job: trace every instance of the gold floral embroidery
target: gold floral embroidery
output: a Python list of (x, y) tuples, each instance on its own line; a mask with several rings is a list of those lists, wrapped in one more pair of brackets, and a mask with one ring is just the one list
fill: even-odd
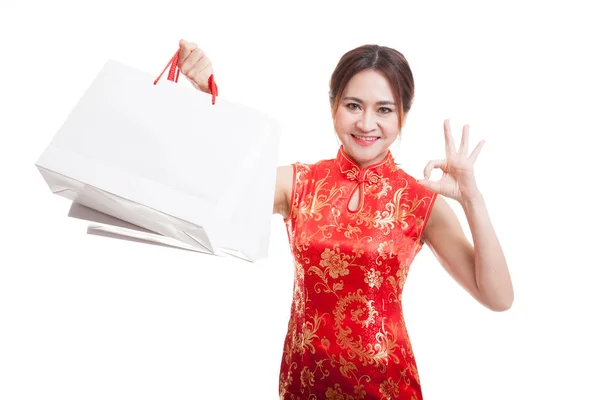
[(300, 252), (308, 250), (310, 243), (310, 238), (307, 234), (306, 232), (301, 232), (296, 238), (295, 244), (296, 248), (297, 251)]
[(408, 217), (415, 217), (415, 211), (420, 207), (424, 205), (428, 198), (422, 198), (416, 197), (410, 200), (410, 204), (405, 205), (402, 209), (401, 216), (401, 226), (403, 230), (407, 230), (409, 227), (408, 221)]
[(340, 370), (341, 374), (346, 377), (349, 377), (359, 371), (358, 370), (358, 369), (354, 363), (350, 361), (345, 359), (343, 355), (340, 354), (339, 357), (338, 362), (340, 366), (339, 370)]
[[(341, 214), (340, 210), (333, 207), (331, 212), (332, 218), (332, 224), (319, 226), (319, 230), (325, 230), (329, 228), (335, 228), (336, 232), (344, 232), (344, 236), (349, 239), (355, 239), (353, 250), (356, 256), (355, 258), (360, 257), (359, 250), (363, 244), (362, 241), (370, 242), (374, 239), (370, 236), (366, 235), (359, 235), (362, 231), (359, 227), (348, 224), (346, 225), (338, 220)], [(322, 235), (323, 238), (328, 238), (332, 236), (331, 232), (328, 236), (325, 234)], [(361, 250), (361, 255), (364, 251)]]
[(319, 338), (316, 333), (320, 326), (323, 322), (324, 316), (319, 316), (316, 311), (311, 320), (303, 322), (301, 331), (299, 332), (295, 329), (292, 330), (292, 335), (291, 339), (293, 352), (304, 354), (308, 349), (313, 355), (315, 352), (315, 348), (312, 341)]
[(346, 394), (342, 391), (342, 389), (339, 384), (335, 384), (333, 388), (328, 388), (326, 392), (326, 399), (329, 400), (354, 400), (354, 397)]
[(300, 199), (300, 193), (296, 193), (295, 203), (298, 205), (294, 208), (297, 214), (296, 217), (306, 220), (310, 218), (316, 221), (323, 219), (322, 211), (325, 207), (329, 207), (334, 199), (342, 194), (344, 190), (340, 188), (334, 183), (329, 190), (326, 186), (328, 182), (329, 170), (326, 176), (315, 182), (313, 193), (308, 193), (304, 199)]
[(365, 386), (362, 384), (358, 384), (354, 386), (354, 392), (356, 396), (357, 399), (364, 399), (366, 395), (366, 393)]
[[(420, 381), (416, 364), (414, 361), (414, 356), (411, 344), (408, 341), (405, 346), (401, 349), (401, 353), (407, 366), (407, 368), (411, 373), (416, 383), (420, 385)], [(404, 380), (407, 387), (411, 385), (411, 381), (409, 377), (404, 374), (402, 375)], [(406, 328), (404, 325), (403, 327), (404, 331)]]
[(357, 376), (358, 369), (355, 363), (345, 359), (341, 353), (339, 356), (327, 354), (327, 362), (328, 360), (333, 368), (338, 364), (340, 373), (346, 378), (353, 379), (356, 383), (354, 386), (354, 392), (356, 400), (363, 400), (366, 396), (366, 392), (364, 384), (361, 382), (370, 382), (371, 378), (367, 375)]
[(293, 372), (297, 367), (297, 362), (292, 362), (294, 363), (288, 364), (287, 375), (282, 371), (280, 374), (280, 380), (279, 384), (280, 392), (280, 397), (283, 398), (287, 392), (288, 388), (289, 388), (293, 381)]
[(319, 264), (323, 269), (316, 266), (312, 266), (308, 269), (308, 273), (317, 275), (322, 280), (314, 284), (315, 292), (320, 293), (323, 291), (326, 293), (334, 293), (343, 289), (343, 281), (333, 282), (333, 286), (329, 286), (328, 275), (333, 279), (350, 274), (349, 273), (349, 266), (352, 258), (348, 255), (340, 252), (338, 245), (337, 244), (333, 246), (333, 250), (327, 248), (321, 255), (321, 259)]
[(368, 284), (370, 288), (374, 287), (378, 289), (380, 288), (383, 281), (383, 278), (380, 271), (377, 271), (373, 268), (369, 269), (371, 270), (366, 271), (364, 281)]
[(393, 187), (389, 184), (389, 178), (380, 178), (378, 181), (379, 185), (366, 185), (364, 191), (364, 195), (373, 197), (377, 199), (380, 199), (388, 194), (388, 190)]
[(294, 263), (295, 267), (294, 282), (293, 304), (294, 310), (295, 315), (304, 315), (305, 307), (305, 296), (303, 292), (304, 284), (304, 271), (301, 264), (296, 261)]
[(419, 217), (415, 219), (415, 227), (418, 231), (419, 230), (423, 227), (424, 223), (424, 222), (423, 218)]
[(393, 399), (397, 398), (398, 395), (399, 397), (399, 388), (397, 383), (393, 382), (392, 378), (388, 378), (387, 381), (382, 382), (379, 389), (383, 396), (387, 399)]
[(361, 232), (361, 229), (359, 227), (355, 227), (349, 224), (348, 223), (346, 231), (344, 234), (347, 238), (351, 238), (351, 237), (356, 235)]
[(408, 187), (408, 181), (404, 180), (404, 186), (396, 190), (392, 201), (386, 203), (384, 207), (385, 211), (376, 210), (373, 214), (370, 206), (364, 207), (358, 213), (350, 215), (350, 218), (354, 220), (357, 225), (363, 224), (368, 228), (372, 228), (371, 227), (382, 230), (384, 235), (389, 235), (397, 223), (407, 225), (406, 219), (414, 215), (403, 209), (402, 200), (406, 195)]
[(351, 293), (339, 300), (334, 313), (335, 322), (336, 342), (342, 349), (346, 349), (349, 357), (352, 358), (358, 357), (358, 360), (364, 365), (373, 364), (385, 371), (389, 356), (393, 356), (397, 360), (397, 356), (389, 353), (397, 346), (396, 342), (397, 338), (394, 331), (391, 335), (385, 329), (382, 321), (382, 330), (377, 333), (375, 337), (377, 344), (369, 343), (364, 345), (360, 336), (352, 336), (353, 331), (344, 321), (346, 317), (346, 310), (351, 303), (359, 303), (359, 307), (355, 309), (351, 312), (351, 320), (363, 328), (366, 328), (375, 322), (375, 316), (379, 314), (373, 304), (373, 300), (369, 300), (363, 295), (360, 289), (355, 293)]
[(322, 259), (320, 265), (325, 268), (325, 272), (329, 274), (332, 278), (337, 278), (339, 274), (339, 276), (344, 276), (349, 273), (347, 260), (351, 257), (340, 252), (339, 247), (335, 244), (334, 250), (326, 249), (322, 254)]
[(390, 240), (383, 242), (379, 244), (377, 251), (378, 251), (380, 257), (386, 260), (396, 254), (395, 243), (394, 241)]
[(301, 372), (300, 377), (301, 382), (302, 386), (314, 386), (315, 382), (315, 378), (313, 372), (309, 370), (309, 368), (305, 366)]

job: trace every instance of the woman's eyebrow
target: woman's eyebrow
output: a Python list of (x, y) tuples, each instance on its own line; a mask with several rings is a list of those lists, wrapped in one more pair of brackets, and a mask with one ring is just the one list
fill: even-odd
[[(356, 102), (360, 104), (361, 104), (365, 103), (360, 99), (355, 97), (347, 96), (342, 99), (344, 100), (351, 100)], [(378, 105), (390, 105), (395, 106), (396, 104), (392, 101), (379, 101), (375, 103)]]

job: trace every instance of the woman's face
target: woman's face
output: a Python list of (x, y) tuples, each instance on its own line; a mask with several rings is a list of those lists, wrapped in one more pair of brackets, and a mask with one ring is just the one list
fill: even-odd
[(382, 161), (385, 157), (391, 144), (396, 140), (400, 132), (398, 108), (394, 101), (393, 93), (386, 77), (379, 71), (369, 69), (359, 72), (351, 78), (342, 94), (337, 110), (334, 116), (334, 128), (345, 152), (363, 168)]

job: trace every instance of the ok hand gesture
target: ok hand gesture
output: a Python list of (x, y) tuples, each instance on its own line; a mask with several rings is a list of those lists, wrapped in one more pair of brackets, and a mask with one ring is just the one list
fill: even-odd
[[(462, 204), (481, 195), (475, 181), (473, 166), (485, 142), (483, 140), (479, 142), (470, 155), (468, 154), (469, 144), (469, 125), (464, 125), (462, 133), (462, 138), (459, 149), (456, 150), (455, 143), (451, 132), (449, 120), (444, 120), (444, 126), (446, 155), (446, 159), (442, 160), (431, 160), (426, 166), (424, 170), (424, 179), (418, 181), (422, 186), (446, 197), (454, 199)], [(443, 170), (443, 177), (438, 181), (430, 181), (429, 178), (434, 167)]]

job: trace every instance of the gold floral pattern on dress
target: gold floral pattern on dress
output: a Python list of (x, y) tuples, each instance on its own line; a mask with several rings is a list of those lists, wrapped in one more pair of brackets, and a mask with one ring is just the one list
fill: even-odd
[(348, 224), (347, 227), (346, 231), (344, 232), (344, 236), (348, 237), (346, 238), (351, 238), (361, 232), (361, 229), (358, 227), (353, 226), (350, 224)]
[(296, 261), (294, 264), (295, 266), (294, 283), (293, 304), (294, 312), (299, 315), (304, 313), (305, 305), (305, 297), (303, 292), (304, 284), (304, 271), (302, 265)]
[(395, 191), (392, 199), (383, 205), (383, 210), (379, 209), (373, 212), (371, 206), (363, 207), (359, 212), (349, 215), (350, 219), (354, 221), (357, 225), (365, 225), (366, 228), (374, 228), (382, 230), (384, 235), (389, 235), (394, 228), (399, 223), (404, 227), (408, 226), (407, 219), (415, 215), (401, 203), (407, 192), (408, 186), (408, 181), (404, 180), (404, 185)]
[(327, 249), (321, 255), (322, 259), (319, 264), (325, 269), (325, 273), (329, 273), (332, 278), (336, 278), (339, 276), (343, 276), (349, 273), (348, 267), (350, 256), (340, 253), (339, 246), (335, 245), (333, 250)]
[(288, 362), (290, 358), (286, 359), (287, 365), (286, 371), (282, 370), (280, 373), (279, 389), (280, 393), (280, 398), (283, 399), (285, 398), (286, 394), (289, 394), (288, 389), (294, 381), (293, 376), (294, 378), (294, 372), (297, 368), (297, 362)]
[(386, 240), (388, 241), (381, 242), (378, 246), (377, 250), (379, 254), (379, 255), (383, 260), (387, 260), (389, 257), (390, 259), (396, 254), (397, 254), (396, 246), (396, 242), (392, 240)]
[(315, 348), (312, 342), (319, 337), (315, 334), (323, 320), (324, 316), (319, 316), (317, 311), (315, 313), (310, 320), (304, 321), (300, 330), (294, 329), (292, 330), (291, 334), (292, 352), (303, 354), (308, 350), (314, 354), (315, 352)]
[(331, 202), (334, 198), (338, 197), (343, 193), (343, 189), (337, 188), (335, 184), (330, 188), (325, 188), (329, 177), (329, 170), (326, 176), (315, 182), (313, 193), (306, 194), (304, 199), (300, 198), (300, 193), (296, 193), (294, 201), (299, 206), (293, 210), (297, 213), (296, 217), (309, 218), (319, 221), (323, 218), (322, 212), (324, 208), (330, 206)]
[(327, 400), (354, 400), (353, 396), (348, 395), (343, 392), (341, 386), (340, 388), (340, 384), (335, 384), (333, 388), (328, 388), (325, 394)]
[(392, 378), (388, 378), (388, 379), (380, 384), (380, 391), (383, 396), (383, 398), (388, 399), (396, 399), (399, 394), (399, 389), (398, 384), (393, 381)]
[(402, 290), (406, 280), (408, 272), (408, 268), (399, 268), (394, 276), (391, 275), (386, 278), (388, 282), (392, 288), (392, 290), (388, 296), (388, 301), (391, 303), (400, 303), (402, 299)]
[[(421, 239), (435, 196), (394, 164), (390, 154), (378, 165), (362, 169), (339, 150), (337, 159), (321, 161), (315, 164), (296, 164), (289, 217), (285, 221), (294, 263), (294, 293), (287, 332), (284, 343), (279, 383), (281, 400), (358, 400), (377, 399), (422, 400), (416, 363), (402, 314), (402, 293), (411, 263), (423, 245)], [(354, 190), (359, 190), (360, 200), (357, 209), (350, 211), (348, 205)]]
[(301, 372), (300, 377), (301, 382), (302, 386), (314, 386), (315, 382), (315, 379), (314, 374), (309, 368), (305, 366)]
[(390, 355), (389, 350), (397, 346), (394, 342), (390, 343), (390, 340), (395, 341), (396, 335), (389, 336), (388, 332), (382, 331), (378, 331), (375, 336), (376, 343), (371, 343), (363, 344), (362, 337), (353, 333), (353, 331), (347, 320), (348, 315), (346, 311), (352, 303), (359, 303), (349, 312), (350, 320), (354, 326), (365, 328), (375, 324), (375, 317), (379, 314), (374, 305), (374, 300), (368, 300), (366, 296), (362, 294), (361, 288), (354, 293), (350, 293), (338, 301), (334, 312), (334, 316), (336, 343), (342, 350), (347, 350), (347, 354), (350, 359), (358, 358), (358, 361), (364, 365), (373, 364), (379, 367), (384, 371)]
[(357, 399), (364, 399), (366, 395), (366, 392), (364, 384), (358, 384), (354, 386), (354, 393)]
[[(402, 229), (408, 229), (409, 225), (407, 221), (407, 217), (411, 217), (416, 218), (414, 212), (420, 207), (429, 199), (416, 197), (410, 200), (410, 204), (406, 204), (402, 209), (401, 216), (401, 223)], [(419, 225), (416, 225), (420, 228), (423, 224), (422, 220)], [(418, 224), (418, 218), (417, 221)]]
[(382, 276), (380, 271), (378, 271), (373, 268), (372, 268), (365, 272), (365, 277), (364, 281), (368, 284), (370, 288), (374, 288), (378, 289), (380, 288), (382, 283), (383, 283), (383, 276)]
[(306, 232), (302, 232), (297, 236), (296, 240), (295, 245), (298, 252), (306, 251), (310, 245), (310, 238), (307, 234)]
[(373, 197), (377, 199), (381, 199), (382, 197), (387, 195), (389, 190), (393, 188), (389, 183), (389, 178), (380, 178), (378, 181), (379, 185), (366, 185), (364, 191), (364, 195)]

